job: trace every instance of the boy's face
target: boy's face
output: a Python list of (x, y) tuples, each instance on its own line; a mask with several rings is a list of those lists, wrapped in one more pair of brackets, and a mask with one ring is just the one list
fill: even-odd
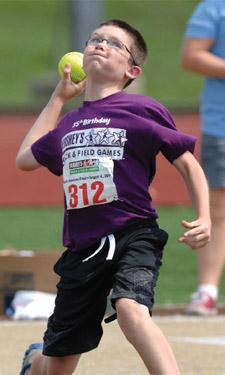
[[(89, 39), (89, 43), (84, 52), (83, 68), (87, 76), (93, 77), (103, 82), (110, 81), (114, 82), (126, 79), (126, 71), (132, 67), (132, 59), (126, 47), (131, 51), (131, 39), (124, 29), (114, 26), (102, 26), (94, 31)], [(108, 42), (106, 40), (100, 41), (107, 38)]]

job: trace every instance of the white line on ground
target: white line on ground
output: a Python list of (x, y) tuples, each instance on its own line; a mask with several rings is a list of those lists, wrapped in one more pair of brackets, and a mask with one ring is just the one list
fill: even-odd
[(225, 346), (225, 336), (219, 336), (201, 337), (176, 337), (172, 336), (171, 338), (170, 336), (168, 337), (169, 341), (178, 342), (183, 342), (197, 344), (218, 345), (216, 346)]
[(199, 316), (181, 315), (177, 314), (179, 315), (157, 316), (153, 316), (153, 320), (156, 322), (200, 322), (198, 321), (205, 322), (217, 322), (221, 321), (221, 322), (225, 321), (225, 315), (221, 315), (209, 317)]

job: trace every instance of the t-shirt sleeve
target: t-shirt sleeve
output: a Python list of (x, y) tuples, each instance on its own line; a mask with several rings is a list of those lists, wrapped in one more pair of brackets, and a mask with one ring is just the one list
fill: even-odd
[(216, 7), (212, 3), (206, 2), (201, 2), (195, 9), (192, 15), (188, 21), (185, 36), (187, 38), (216, 38), (219, 13), (218, 14)]
[(179, 131), (169, 129), (165, 129), (163, 133), (162, 142), (161, 147), (160, 145), (160, 150), (162, 153), (170, 163), (174, 163), (172, 162), (179, 157), (187, 151), (194, 153), (196, 141), (197, 141), (197, 138), (193, 136), (186, 134), (183, 133)]
[(179, 131), (176, 126), (172, 116), (168, 110), (164, 106), (160, 105), (158, 111), (154, 110), (154, 111), (150, 119), (153, 140), (150, 136), (151, 147), (155, 148), (154, 154), (160, 152), (164, 155), (167, 160), (171, 163), (180, 156), (187, 151), (194, 153), (197, 138), (191, 135), (185, 134)]
[(62, 161), (61, 150), (59, 142), (58, 132), (59, 132), (58, 128), (57, 128), (45, 135), (35, 142), (31, 147), (32, 152), (36, 160), (42, 165), (46, 167), (54, 174), (58, 176), (62, 175)]

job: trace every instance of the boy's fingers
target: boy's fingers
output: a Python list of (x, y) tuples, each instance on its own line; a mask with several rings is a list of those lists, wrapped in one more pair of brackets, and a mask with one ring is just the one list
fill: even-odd
[(184, 220), (182, 220), (181, 225), (186, 228), (189, 229), (195, 228), (196, 226), (196, 222), (188, 222)]
[(68, 63), (67, 63), (64, 68), (63, 73), (64, 78), (69, 78), (70, 77), (71, 65)]

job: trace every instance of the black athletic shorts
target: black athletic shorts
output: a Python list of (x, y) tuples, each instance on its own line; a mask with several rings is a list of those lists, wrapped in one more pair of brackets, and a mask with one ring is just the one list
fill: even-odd
[(53, 314), (48, 321), (48, 326), (44, 336), (44, 346), (43, 355), (59, 357), (87, 352), (97, 347), (103, 333), (102, 324), (107, 304), (107, 296), (111, 293), (112, 305), (115, 309), (115, 300), (122, 297), (129, 298), (147, 306), (151, 315), (154, 302), (154, 290), (158, 277), (164, 247), (168, 238), (167, 233), (159, 228), (156, 220), (143, 220), (143, 221), (117, 233), (103, 238), (94, 246), (78, 253), (67, 249), (54, 267), (55, 272), (61, 277), (57, 287), (56, 305)]

